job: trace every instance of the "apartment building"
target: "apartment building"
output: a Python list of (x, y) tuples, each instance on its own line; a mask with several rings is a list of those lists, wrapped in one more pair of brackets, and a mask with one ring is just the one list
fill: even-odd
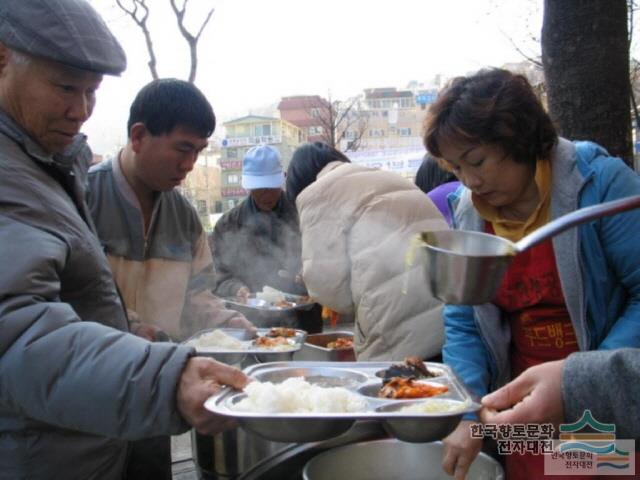
[(312, 96), (297, 96), (283, 97), (277, 107), (280, 113), (281, 119), (290, 122), (303, 130), (309, 142), (326, 142), (328, 132), (326, 130), (329, 126), (330, 121), (329, 116), (331, 105), (327, 100), (317, 95)]
[(286, 169), (296, 147), (307, 140), (307, 136), (303, 130), (290, 122), (279, 118), (254, 115), (249, 115), (223, 123), (227, 134), (221, 142), (221, 155), (219, 163), (221, 170), (221, 188), (222, 210), (226, 211), (237, 205), (248, 193), (241, 187), (242, 161), (244, 155), (251, 147), (261, 144), (270, 144), (279, 150), (282, 157), (284, 168)]

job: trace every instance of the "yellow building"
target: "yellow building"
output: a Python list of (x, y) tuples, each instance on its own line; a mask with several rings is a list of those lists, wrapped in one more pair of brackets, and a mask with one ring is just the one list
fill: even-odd
[(221, 144), (221, 155), (219, 164), (221, 168), (221, 186), (222, 208), (224, 212), (237, 205), (248, 193), (241, 187), (242, 165), (242, 160), (246, 152), (254, 146), (261, 144), (268, 144), (278, 149), (282, 157), (284, 168), (287, 168), (295, 148), (306, 141), (306, 135), (302, 130), (291, 123), (279, 118), (253, 115), (249, 115), (224, 123), (226, 135)]
[[(360, 142), (360, 150), (367, 150), (414, 147), (422, 145), (421, 133), (422, 125), (426, 111), (416, 100), (416, 95), (410, 90), (398, 90), (394, 88), (375, 88), (364, 90), (364, 112), (367, 118), (367, 124)], [(349, 133), (346, 138), (349, 140)]]
[(197, 211), (205, 229), (209, 230), (211, 227), (210, 215), (214, 214), (222, 211), (221, 190), (221, 169), (218, 164), (220, 156), (220, 152), (215, 142), (211, 142), (209, 147), (200, 154), (194, 168), (186, 178), (181, 187), (182, 194), (193, 204)]

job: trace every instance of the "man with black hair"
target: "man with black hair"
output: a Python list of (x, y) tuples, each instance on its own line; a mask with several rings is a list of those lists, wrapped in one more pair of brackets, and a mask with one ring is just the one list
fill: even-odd
[[(200, 152), (206, 147), (215, 127), (215, 117), (211, 106), (202, 93), (192, 84), (177, 79), (161, 79), (149, 83), (137, 95), (130, 109), (128, 124), (128, 142), (115, 159), (98, 164), (89, 171), (89, 205), (99, 236), (129, 314), (131, 330), (138, 335), (153, 341), (163, 340), (165, 332), (172, 339), (181, 340), (204, 328), (221, 325), (253, 329), (252, 325), (241, 313), (225, 309), (221, 301), (211, 293), (214, 283), (213, 263), (205, 232), (193, 206), (175, 189), (193, 168)], [(171, 478), (169, 437), (151, 440), (143, 440), (134, 444), (129, 464), (129, 478), (142, 479)]]

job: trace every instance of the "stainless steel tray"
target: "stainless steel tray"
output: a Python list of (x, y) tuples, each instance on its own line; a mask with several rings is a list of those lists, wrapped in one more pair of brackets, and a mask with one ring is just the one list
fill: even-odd
[[(185, 345), (193, 346), (196, 350), (197, 355), (212, 357), (221, 362), (229, 364), (237, 364), (243, 361), (246, 356), (251, 354), (255, 356), (258, 362), (263, 362), (286, 361), (291, 359), (294, 353), (300, 349), (306, 338), (307, 334), (305, 331), (296, 329), (295, 336), (290, 338), (290, 349), (283, 351), (272, 350), (267, 348), (255, 346), (252, 341), (258, 337), (267, 335), (270, 330), (269, 328), (263, 328), (257, 329), (257, 335), (252, 337), (247, 330), (240, 328), (213, 328), (201, 331), (195, 334), (184, 342)], [(214, 331), (219, 330), (241, 341), (243, 346), (242, 350), (228, 349), (212, 346), (197, 346), (193, 343), (203, 335)]]
[[(449, 386), (449, 391), (440, 396), (424, 399), (386, 399), (375, 396), (383, 381), (375, 373), (389, 367), (393, 362), (269, 362), (251, 366), (243, 371), (257, 381), (279, 383), (291, 377), (303, 377), (310, 383), (325, 386), (341, 386), (354, 392), (366, 400), (366, 411), (354, 413), (261, 413), (238, 411), (231, 407), (247, 395), (230, 389), (223, 389), (221, 393), (208, 399), (204, 407), (217, 414), (235, 418), (242, 427), (269, 440), (285, 442), (308, 442), (324, 440), (344, 433), (358, 420), (379, 420), (390, 434), (402, 441), (422, 443), (442, 439), (453, 431), (465, 413), (477, 411), (480, 406), (465, 388), (448, 366), (437, 363), (425, 363), (429, 369), (441, 373), (438, 377), (428, 380)], [(403, 407), (414, 405), (441, 405), (445, 403), (456, 407), (455, 411), (413, 412), (402, 411)]]
[(266, 300), (257, 298), (255, 294), (251, 294), (246, 300), (235, 297), (224, 297), (222, 300), (232, 307), (241, 307), (253, 310), (275, 312), (297, 310), (304, 310), (311, 309), (316, 303), (308, 300), (308, 297), (290, 294), (285, 294), (283, 299), (291, 305), (285, 306), (279, 306)]
[(337, 332), (313, 334), (308, 335), (305, 342), (299, 352), (294, 355), (294, 360), (305, 361), (337, 361), (342, 362), (351, 361), (355, 361), (355, 353), (353, 348), (333, 349), (325, 347), (328, 343), (336, 340), (341, 337), (347, 337), (353, 339), (353, 333), (349, 331), (337, 331)]

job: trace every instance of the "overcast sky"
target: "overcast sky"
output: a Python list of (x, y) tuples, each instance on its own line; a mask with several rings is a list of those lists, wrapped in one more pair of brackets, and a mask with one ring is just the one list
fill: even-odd
[[(539, 38), (542, 19), (542, 0), (190, 0), (188, 21), (193, 32), (209, 6), (215, 6), (215, 12), (198, 45), (199, 63), (196, 84), (210, 99), (220, 123), (278, 102), (282, 96), (310, 94), (330, 95), (335, 99), (344, 99), (368, 88), (389, 86), (404, 88), (410, 80), (429, 81), (437, 74), (451, 76), (524, 59), (514, 46), (533, 56), (539, 55), (539, 46), (531, 37)], [(147, 64), (148, 59), (142, 33), (115, 5), (115, 0), (90, 0), (123, 45), (128, 57), (128, 68), (121, 77), (106, 77), (99, 91), (96, 109), (84, 129), (95, 153), (108, 153), (126, 140), (126, 122), (129, 106), (138, 90), (151, 79)], [(179, 34), (168, 0), (146, 0), (151, 8), (149, 25), (156, 48), (159, 74), (164, 77), (188, 78), (188, 46)]]

